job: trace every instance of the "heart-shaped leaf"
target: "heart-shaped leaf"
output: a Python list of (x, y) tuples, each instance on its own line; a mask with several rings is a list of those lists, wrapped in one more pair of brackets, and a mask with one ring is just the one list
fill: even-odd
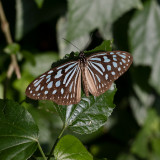
[(3, 160), (23, 160), (28, 159), (34, 152), (36, 150), (38, 142), (38, 128), (30, 114), (21, 106), (17, 103), (11, 100), (0, 100), (0, 159)]
[(67, 160), (65, 159), (70, 160), (93, 160), (93, 157), (92, 156), (83, 145), (77, 138), (71, 135), (67, 135), (63, 137), (62, 137), (56, 146), (54, 151), (54, 155), (56, 159), (57, 160)]

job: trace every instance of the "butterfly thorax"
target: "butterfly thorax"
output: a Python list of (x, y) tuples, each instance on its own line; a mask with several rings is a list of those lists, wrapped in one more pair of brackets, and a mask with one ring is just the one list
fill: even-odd
[(80, 62), (83, 66), (83, 63), (85, 66), (86, 58), (84, 54), (84, 52), (80, 52), (79, 56), (80, 60)]

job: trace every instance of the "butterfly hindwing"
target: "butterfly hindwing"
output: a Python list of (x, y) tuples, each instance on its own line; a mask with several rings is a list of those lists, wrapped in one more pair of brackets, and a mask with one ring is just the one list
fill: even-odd
[(64, 105), (74, 104), (79, 102), (81, 97), (81, 75), (80, 62), (78, 61), (70, 61), (50, 70), (46, 72), (33, 81), (27, 88), (26, 90), (26, 94), (29, 98), (43, 100), (51, 100), (57, 103), (57, 104)]
[(87, 58), (87, 66), (86, 77), (88, 86), (90, 93), (94, 95), (95, 96), (97, 96), (103, 93), (108, 90), (113, 82), (120, 77), (123, 73), (127, 71), (130, 66), (132, 62), (132, 57), (128, 52), (120, 51), (112, 51), (110, 52), (102, 52), (96, 53), (88, 57)]

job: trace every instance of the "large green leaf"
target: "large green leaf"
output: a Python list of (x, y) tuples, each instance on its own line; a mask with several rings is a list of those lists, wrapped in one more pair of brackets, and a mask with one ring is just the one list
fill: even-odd
[[(64, 38), (66, 38), (67, 30), (69, 24), (67, 20), (67, 18), (63, 17), (59, 19), (57, 23), (57, 37), (58, 45), (61, 59), (62, 58), (64, 57), (66, 53), (69, 53), (73, 51), (75, 52), (80, 50), (83, 51), (87, 46), (88, 45), (89, 45), (90, 40), (89, 35), (88, 33), (84, 35), (80, 36), (72, 41), (70, 41), (71, 43), (65, 41)], [(72, 45), (73, 43), (74, 45), (74, 46)]]
[(112, 23), (116, 20), (126, 12), (133, 8), (142, 8), (141, 3), (139, 0), (100, 0), (74, 0), (68, 0), (68, 22), (69, 24), (67, 34), (67, 39), (72, 40), (89, 32), (92, 31), (97, 28), (100, 28), (107, 23)]
[[(37, 26), (41, 23), (47, 21), (61, 13), (64, 12), (65, 8), (65, 1), (60, 1), (46, 0), (42, 8), (38, 8), (33, 0), (16, 0), (16, 22), (15, 35), (15, 39), (18, 40), (22, 39), (25, 34), (26, 34)], [(42, 0), (37, 0), (35, 1), (39, 3), (40, 6), (42, 4)]]
[(54, 151), (54, 155), (56, 159), (57, 160), (93, 160), (93, 157), (92, 156), (83, 145), (77, 138), (71, 135), (67, 135), (63, 137), (62, 137), (56, 146)]
[(160, 55), (160, 37), (159, 39), (160, 33), (160, 8), (156, 0), (150, 0), (149, 2), (148, 0), (144, 7), (144, 10), (140, 11), (137, 11), (132, 20), (130, 25), (129, 34), (130, 40), (130, 44), (134, 59), (134, 63), (137, 65), (147, 65), (152, 67), (152, 71), (150, 79), (150, 83), (160, 94), (160, 87), (159, 83), (160, 79), (160, 65), (159, 61)]
[(89, 134), (96, 131), (97, 130), (106, 123), (106, 122), (108, 118), (111, 114), (115, 106), (113, 103), (113, 98), (115, 94), (116, 90), (115, 86), (112, 86), (112, 89), (97, 97), (91, 96), (88, 98), (85, 97), (85, 95), (83, 95), (81, 101), (77, 104), (76, 105), (62, 106), (55, 105), (58, 113), (59, 113), (60, 116), (64, 123), (65, 127), (69, 127), (71, 130), (80, 134)]
[(133, 86), (132, 84), (135, 94), (130, 97), (130, 102), (131, 108), (133, 112), (133, 114), (139, 125), (143, 125), (145, 121), (148, 111), (149, 108), (152, 107), (153, 104), (155, 100), (155, 97), (152, 88), (149, 84), (150, 71), (150, 67), (146, 67), (138, 66), (133, 68), (135, 69), (131, 70), (131, 76), (134, 83), (133, 82)]
[(52, 63), (58, 60), (59, 58), (58, 59), (58, 54), (54, 52), (42, 52), (44, 53), (39, 53), (34, 55), (35, 61), (35, 63), (37, 64), (33, 65), (29, 62), (28, 61), (23, 65), (23, 69), (25, 72), (29, 72), (32, 76), (38, 76), (44, 72), (45, 72), (51, 68)]
[(21, 106), (17, 103), (11, 100), (0, 100), (0, 159), (7, 160), (24, 160), (28, 158), (33, 154), (37, 147), (38, 137), (38, 128), (30, 114)]

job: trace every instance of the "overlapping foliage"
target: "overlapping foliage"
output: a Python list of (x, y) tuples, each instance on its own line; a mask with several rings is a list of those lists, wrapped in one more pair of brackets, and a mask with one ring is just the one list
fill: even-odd
[[(160, 103), (159, 99), (160, 95), (159, 78), (160, 78), (159, 63), (159, 59), (160, 51), (159, 47), (160, 37), (160, 6), (158, 0), (146, 0), (142, 2), (139, 0), (119, 0), (115, 1), (111, 0), (67, 0), (69, 1), (37, 0), (33, 1), (23, 0), (8, 1), (2, 0), (5, 13), (10, 24), (11, 33), (15, 43), (7, 45), (2, 31), (0, 34), (0, 75), (0, 159), (8, 160), (13, 159), (20, 160), (29, 159), (45, 159), (56, 139), (60, 140), (54, 148), (52, 159), (72, 159), (79, 160), (105, 158), (112, 160), (138, 160), (145, 159), (147, 160), (160, 159), (160, 128), (159, 109)], [(25, 90), (28, 84), (37, 76), (50, 68), (52, 63), (62, 58), (73, 51), (78, 50), (70, 44), (66, 43), (63, 38), (69, 40), (81, 50), (88, 48), (91, 52), (101, 50), (109, 50), (116, 49), (129, 51), (133, 56), (133, 64), (130, 70), (116, 82), (117, 90), (113, 84), (112, 88), (102, 95), (96, 98), (91, 95), (88, 99), (82, 93), (82, 99), (80, 103), (76, 105), (66, 106), (60, 106), (50, 101), (35, 101), (27, 99), (24, 103), (25, 95)], [(10, 57), (12, 54), (16, 55), (21, 74), (21, 79), (17, 79), (15, 75), (6, 80), (10, 63)], [(62, 138), (62, 133), (68, 134)], [(86, 143), (87, 149), (86, 149), (82, 143)], [(102, 39), (106, 41), (100, 45)], [(117, 108), (113, 110), (116, 103)]]

